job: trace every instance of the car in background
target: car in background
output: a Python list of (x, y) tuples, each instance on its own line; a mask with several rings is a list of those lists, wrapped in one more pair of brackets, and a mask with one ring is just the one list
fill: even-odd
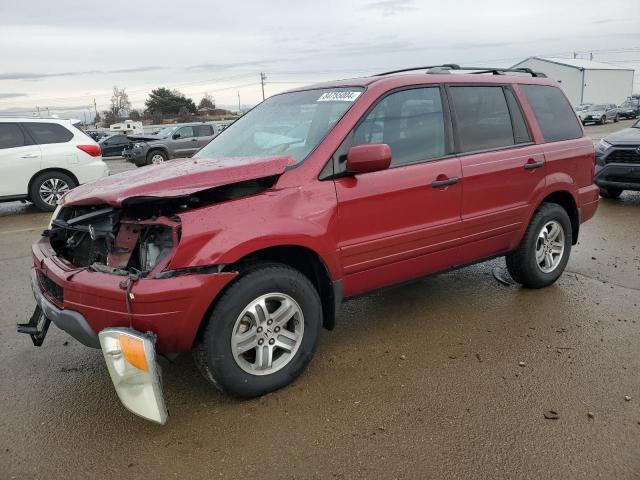
[(0, 201), (28, 200), (42, 211), (54, 211), (61, 196), (78, 185), (96, 180), (108, 174), (107, 166), (102, 159), (100, 146), (92, 139), (72, 124), (70, 120), (35, 118), (5, 117), (0, 119)]
[(627, 100), (620, 105), (618, 109), (618, 113), (620, 118), (634, 119), (640, 117), (640, 99), (631, 98)]
[(576, 114), (582, 123), (583, 120), (584, 112), (588, 110), (593, 104), (589, 103), (585, 103), (587, 104), (582, 104), (576, 107), (575, 108), (575, 109)]
[(588, 123), (595, 123), (604, 124), (611, 120), (615, 122), (619, 121), (618, 107), (614, 104), (596, 104), (588, 107), (588, 108), (581, 112), (581, 120), (584, 125)]
[(605, 198), (618, 198), (624, 190), (640, 191), (640, 119), (630, 127), (613, 133), (603, 138), (596, 146), (596, 168), (595, 183), (599, 186), (601, 196)]
[(128, 137), (133, 142), (122, 151), (122, 155), (130, 162), (139, 167), (145, 165), (160, 164), (170, 159), (189, 157), (196, 153), (213, 139), (215, 135), (214, 125), (200, 123), (167, 126), (155, 135), (132, 135)]
[(121, 134), (116, 134), (104, 138), (99, 141), (98, 142), (101, 148), (103, 157), (109, 157), (120, 156), (122, 155), (122, 151), (133, 143), (128, 137), (127, 135)]

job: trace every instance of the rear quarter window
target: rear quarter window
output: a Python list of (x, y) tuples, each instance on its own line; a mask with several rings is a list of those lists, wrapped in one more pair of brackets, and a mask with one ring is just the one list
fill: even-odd
[(582, 130), (576, 115), (568, 101), (559, 88), (550, 86), (540, 85), (519, 85), (533, 111), (542, 132), (545, 142), (554, 142), (575, 139), (582, 137)]
[(69, 141), (74, 137), (73, 133), (61, 125), (56, 123), (45, 123), (30, 122), (21, 124), (29, 133), (37, 144), (47, 144), (64, 143)]

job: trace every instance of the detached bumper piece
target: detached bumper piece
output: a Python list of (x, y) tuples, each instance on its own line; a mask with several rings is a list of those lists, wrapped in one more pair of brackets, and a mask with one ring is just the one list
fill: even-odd
[(157, 362), (155, 346), (155, 337), (150, 333), (144, 334), (129, 328), (106, 328), (99, 333), (99, 340), (108, 370), (119, 398), (125, 407), (131, 412), (148, 420), (161, 424), (166, 422), (168, 415), (165, 405), (162, 391), (161, 378)]

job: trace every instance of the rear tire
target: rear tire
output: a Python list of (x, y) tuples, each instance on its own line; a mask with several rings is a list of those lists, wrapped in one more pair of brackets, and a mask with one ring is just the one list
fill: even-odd
[(614, 123), (618, 123), (619, 121), (619, 116), (617, 113), (616, 116), (614, 118)]
[(535, 289), (545, 287), (554, 283), (563, 272), (569, 259), (572, 243), (572, 228), (569, 216), (564, 208), (554, 203), (543, 203), (534, 214), (518, 249), (506, 256), (507, 269), (514, 280), (526, 287)]
[(67, 192), (77, 186), (77, 182), (67, 174), (57, 171), (50, 171), (39, 174), (35, 177), (31, 184), (29, 194), (29, 199), (39, 210), (46, 211), (54, 211), (57, 205), (58, 200)]
[(619, 198), (623, 191), (622, 189), (608, 188), (606, 188), (600, 187), (600, 196), (607, 199), (615, 199)]
[(307, 277), (300, 272), (282, 264), (264, 264), (255, 267), (235, 280), (216, 303), (193, 353), (197, 365), (204, 376), (218, 388), (231, 395), (246, 398), (256, 397), (286, 386), (299, 376), (313, 356), (322, 322), (322, 305), (317, 291)]

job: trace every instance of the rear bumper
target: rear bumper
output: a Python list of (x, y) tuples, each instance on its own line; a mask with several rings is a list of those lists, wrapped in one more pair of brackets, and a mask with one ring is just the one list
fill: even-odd
[(600, 187), (605, 188), (640, 191), (640, 164), (620, 163), (610, 163), (603, 165), (596, 165), (595, 183)]
[[(56, 256), (45, 236), (32, 247), (34, 266), (32, 277), (34, 294), (46, 313), (54, 323), (86, 345), (94, 346), (98, 333), (106, 328), (121, 327), (132, 328), (141, 332), (153, 332), (157, 337), (157, 349), (161, 354), (190, 351), (199, 327), (212, 302), (220, 292), (237, 274), (233, 272), (202, 274), (191, 274), (164, 279), (144, 278), (134, 283), (131, 289), (131, 315), (128, 314), (125, 299), (126, 292), (120, 286), (125, 277), (75, 268)], [(46, 290), (38, 279), (36, 271), (40, 271), (62, 290), (56, 295)]]

